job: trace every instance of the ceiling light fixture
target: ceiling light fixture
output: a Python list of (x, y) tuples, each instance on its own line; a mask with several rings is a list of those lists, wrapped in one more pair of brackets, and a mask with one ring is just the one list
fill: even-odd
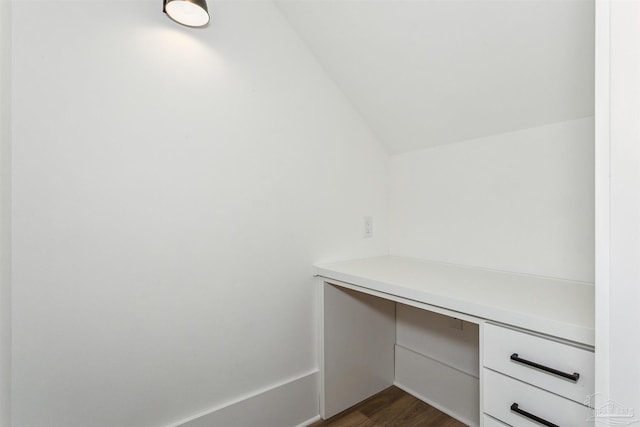
[(204, 26), (209, 22), (210, 18), (207, 7), (206, 0), (163, 0), (163, 10), (171, 19), (180, 24), (191, 27), (200, 27)]

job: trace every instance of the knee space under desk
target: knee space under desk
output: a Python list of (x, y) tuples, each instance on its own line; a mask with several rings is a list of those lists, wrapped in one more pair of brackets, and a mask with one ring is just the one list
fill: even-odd
[(323, 284), (323, 326), (321, 416), (326, 419), (390, 386), (395, 385), (453, 417), (469, 425), (479, 425), (479, 371), (478, 324), (446, 315), (429, 311), (328, 283)]

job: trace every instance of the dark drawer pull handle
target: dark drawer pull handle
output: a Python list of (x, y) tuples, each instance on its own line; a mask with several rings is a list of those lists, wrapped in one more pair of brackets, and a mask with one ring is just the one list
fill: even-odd
[(519, 408), (517, 403), (513, 403), (510, 408), (511, 410), (512, 411), (517, 413), (538, 423), (548, 427), (559, 427), (559, 426), (548, 421), (535, 415), (523, 410)]
[(511, 360), (536, 368), (555, 375), (568, 379), (572, 381), (577, 382), (580, 376), (579, 373), (568, 374), (568, 373), (557, 370), (525, 359), (520, 358), (516, 352), (510, 356)]

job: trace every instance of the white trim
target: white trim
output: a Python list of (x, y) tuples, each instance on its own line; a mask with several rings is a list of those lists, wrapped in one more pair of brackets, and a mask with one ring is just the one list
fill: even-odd
[(294, 427), (306, 427), (316, 422), (321, 420), (321, 419), (320, 415), (318, 415)]
[(595, 312), (596, 318), (595, 329), (595, 389), (599, 397), (609, 396), (609, 370), (610, 358), (609, 354), (610, 306), (609, 288), (610, 278), (610, 52), (611, 23), (610, 19), (611, 7), (610, 0), (596, 0), (595, 5), (595, 285)]
[[(170, 424), (168, 427), (195, 427), (217, 425), (223, 425), (227, 427), (257, 425), (264, 427), (302, 426), (317, 418), (319, 413), (318, 402), (318, 369), (298, 377), (259, 390), (230, 402), (212, 408)], [(275, 402), (278, 406), (277, 411), (273, 411)]]
[(324, 343), (325, 332), (324, 297), (324, 289), (325, 285), (321, 277), (318, 281), (316, 277), (316, 288), (318, 304), (316, 318), (318, 322), (317, 329), (318, 333), (316, 341), (320, 344), (316, 347), (317, 352), (318, 362), (320, 367), (319, 382), (319, 414), (321, 418), (326, 417), (325, 408), (326, 404), (325, 379), (325, 371), (326, 373)]

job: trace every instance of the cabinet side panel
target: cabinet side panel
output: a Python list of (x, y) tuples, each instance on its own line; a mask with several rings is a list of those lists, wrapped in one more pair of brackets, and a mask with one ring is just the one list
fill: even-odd
[(323, 286), (323, 324), (322, 399), (321, 416), (326, 419), (370, 396), (392, 385), (394, 380), (395, 302), (349, 290), (326, 283)]

